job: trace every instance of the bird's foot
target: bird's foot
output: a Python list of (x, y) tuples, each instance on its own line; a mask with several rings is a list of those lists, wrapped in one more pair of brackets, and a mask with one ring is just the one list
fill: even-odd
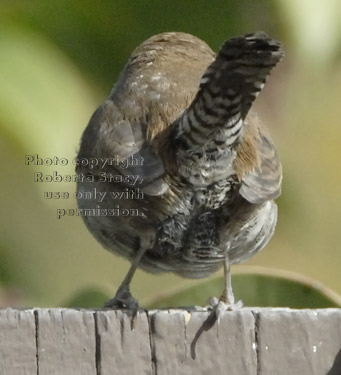
[(225, 300), (222, 298), (218, 299), (217, 297), (212, 297), (209, 302), (209, 308), (212, 310), (231, 311), (235, 311), (241, 309), (243, 306), (243, 302), (240, 300), (236, 302), (227, 300)]
[(137, 317), (139, 309), (139, 305), (137, 300), (132, 296), (129, 289), (129, 285), (125, 284), (121, 284), (114, 298), (106, 302), (104, 306), (105, 308), (116, 309), (123, 309), (127, 311), (128, 316), (131, 316), (131, 329), (134, 330)]
[(104, 307), (106, 308), (117, 309), (124, 309), (131, 310), (135, 312), (139, 311), (139, 305), (137, 300), (132, 296), (128, 285), (124, 284), (122, 284), (117, 291), (115, 297), (105, 303)]
[(209, 302), (209, 306), (207, 306), (207, 310), (215, 313), (218, 323), (219, 323), (221, 316), (224, 311), (236, 311), (242, 308), (244, 303), (240, 300), (234, 303), (234, 299), (230, 300), (227, 300), (223, 298), (218, 299), (217, 297), (212, 297)]

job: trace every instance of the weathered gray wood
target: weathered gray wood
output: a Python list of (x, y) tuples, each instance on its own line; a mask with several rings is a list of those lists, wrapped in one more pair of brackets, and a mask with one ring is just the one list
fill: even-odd
[(140, 312), (132, 325), (132, 320), (125, 312), (104, 310), (42, 309), (15, 310), (11, 309), (0, 309), (0, 375), (87, 375), (146, 374), (154, 375), (175, 374), (284, 375), (341, 375), (341, 309), (305, 310), (247, 308), (239, 311), (223, 313), (219, 322), (215, 321), (207, 312), (172, 310)]
[(258, 313), (256, 319), (256, 327), (258, 339), (259, 365), (261, 375), (288, 375), (303, 375), (307, 374), (314, 375), (327, 375), (330, 370), (335, 372), (330, 374), (341, 374), (341, 363), (334, 363), (338, 353), (341, 353), (341, 311), (329, 309), (323, 310), (272, 310), (268, 309)]
[(0, 309), (0, 375), (16, 375), (37, 374), (36, 345), (36, 337), (35, 318), (33, 309), (24, 311), (11, 309)]
[(96, 339), (94, 315), (93, 311), (65, 309), (39, 309), (37, 312), (37, 330), (38, 338), (37, 343), (38, 375), (91, 375), (96, 374)]
[(146, 313), (139, 313), (134, 321), (134, 328), (132, 328), (132, 319), (124, 313), (120, 311), (98, 311), (96, 318), (97, 325), (98, 363), (99, 375), (105, 375), (120, 374), (124, 375), (139, 374), (153, 374), (152, 366), (149, 329), (149, 325)]
[(152, 338), (154, 351), (156, 373), (160, 375), (173, 374), (227, 374), (231, 375), (250, 374), (256, 374), (256, 353), (254, 349), (254, 318), (251, 312), (237, 311), (222, 315), (219, 324), (213, 320), (211, 314), (206, 312), (194, 312), (190, 313), (179, 310), (170, 312), (162, 311), (152, 314), (151, 321)]

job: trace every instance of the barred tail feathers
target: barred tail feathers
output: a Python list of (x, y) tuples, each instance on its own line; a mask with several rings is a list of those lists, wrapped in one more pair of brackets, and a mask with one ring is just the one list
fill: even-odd
[(253, 102), (263, 87), (267, 78), (271, 71), (281, 59), (283, 55), (280, 43), (267, 37), (262, 31), (252, 34), (248, 34), (242, 37), (231, 39), (224, 43), (218, 54), (216, 59), (208, 68), (202, 78), (197, 96), (189, 107), (183, 114), (179, 122), (179, 134), (189, 148), (201, 146), (214, 136), (214, 141), (217, 146), (223, 145), (227, 146), (232, 145), (238, 140), (244, 120)]

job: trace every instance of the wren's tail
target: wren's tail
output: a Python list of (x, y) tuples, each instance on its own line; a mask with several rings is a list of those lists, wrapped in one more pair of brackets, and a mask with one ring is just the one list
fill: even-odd
[(251, 34), (247, 34), (241, 37), (231, 39), (224, 43), (215, 60), (207, 69), (201, 80), (200, 87), (197, 95), (190, 106), (179, 119), (177, 137), (182, 149), (192, 150), (199, 149), (210, 140), (214, 142), (213, 146), (225, 148), (234, 144), (238, 141), (244, 120), (254, 100), (263, 87), (268, 75), (283, 56), (280, 42), (271, 39), (263, 32), (258, 32)]

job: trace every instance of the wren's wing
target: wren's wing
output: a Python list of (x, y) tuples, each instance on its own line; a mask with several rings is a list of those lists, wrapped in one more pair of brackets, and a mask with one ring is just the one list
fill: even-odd
[(113, 175), (134, 176), (138, 176), (139, 185), (137, 186), (145, 193), (151, 195), (161, 195), (168, 189), (168, 185), (163, 181), (164, 168), (161, 159), (156, 155), (151, 146), (146, 139), (147, 124), (142, 121), (122, 119), (121, 113), (110, 99), (96, 110), (83, 134), (78, 159), (112, 159), (114, 162), (103, 167), (93, 166), (92, 168), (80, 166), (77, 167), (77, 172), (98, 175), (104, 173)]
[(260, 131), (259, 132), (259, 145), (257, 149), (260, 162), (258, 166), (253, 170), (245, 174), (242, 180), (242, 184), (239, 192), (245, 199), (251, 203), (257, 204), (260, 203), (277, 198), (281, 192), (282, 168), (277, 151), (269, 136)]

